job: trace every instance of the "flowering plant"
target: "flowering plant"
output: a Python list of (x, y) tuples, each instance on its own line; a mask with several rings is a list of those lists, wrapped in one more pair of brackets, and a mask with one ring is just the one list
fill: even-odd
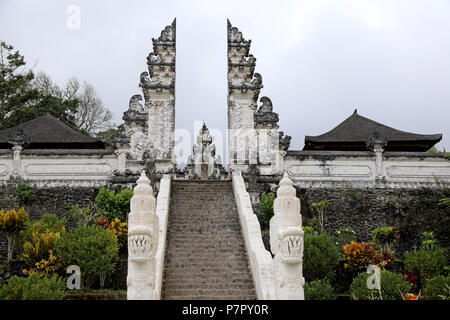
[(7, 261), (10, 261), (12, 259), (12, 255), (17, 233), (25, 227), (26, 222), (29, 218), (28, 214), (23, 207), (18, 210), (12, 209), (6, 211), (2, 209), (0, 211), (0, 231), (6, 232), (8, 241), (7, 254)]

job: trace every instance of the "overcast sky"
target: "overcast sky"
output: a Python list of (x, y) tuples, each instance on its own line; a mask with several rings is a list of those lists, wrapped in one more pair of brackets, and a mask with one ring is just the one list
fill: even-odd
[[(146, 70), (146, 57), (152, 49), (151, 37), (158, 37), (163, 28), (177, 18), (176, 103), (176, 127), (193, 131), (194, 121), (206, 121), (207, 127), (225, 130), (227, 123), (227, 100), (226, 17), (243, 32), (244, 38), (252, 40), (251, 52), (257, 59), (256, 71), (262, 75), (264, 87), (259, 96), (269, 96), (280, 119), (280, 129), (292, 137), (291, 149), (303, 149), (305, 135), (318, 135), (330, 130), (350, 115), (357, 108), (359, 114), (397, 129), (422, 134), (443, 133), (443, 139), (436, 147), (450, 151), (450, 0), (371, 1), (367, 0), (227, 1), (82, 1), (70, 0), (36, 1), (0, 0), (0, 39), (12, 45), (24, 55), (29, 66), (35, 65), (34, 70), (47, 72), (58, 84), (63, 85), (72, 76), (89, 82), (97, 88), (106, 106), (112, 110), (115, 122), (119, 124), (131, 96), (141, 92), (138, 86), (140, 73)], [(67, 9), (74, 4), (80, 9), (80, 28), (69, 29), (71, 15)]]

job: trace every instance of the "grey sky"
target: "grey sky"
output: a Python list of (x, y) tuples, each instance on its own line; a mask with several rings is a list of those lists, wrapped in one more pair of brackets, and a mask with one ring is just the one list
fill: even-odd
[[(264, 87), (260, 96), (267, 95), (272, 99), (274, 109), (280, 116), (280, 129), (293, 137), (291, 149), (303, 149), (304, 136), (321, 134), (333, 128), (358, 108), (359, 114), (401, 130), (424, 134), (443, 133), (443, 140), (436, 147), (450, 151), (450, 0), (364, 1), (360, 0), (260, 1), (80, 1), (74, 0), (34, 1), (0, 0), (0, 39), (13, 45), (24, 54), (29, 66), (36, 64), (35, 71), (45, 71), (61, 86), (72, 76), (90, 82), (97, 88), (105, 104), (113, 111), (116, 123), (120, 123), (122, 114), (127, 109), (129, 98), (134, 94), (141, 93), (138, 87), (140, 73), (146, 70), (146, 57), (152, 49), (151, 38), (159, 36), (161, 29), (177, 17), (176, 127), (193, 131), (193, 122), (205, 120), (208, 127), (225, 130), (227, 121), (226, 42), (226, 17), (243, 32), (244, 38), (252, 40), (251, 52), (257, 59), (256, 72), (262, 74)], [(67, 28), (67, 7), (73, 4), (81, 8), (81, 27), (78, 31)]]

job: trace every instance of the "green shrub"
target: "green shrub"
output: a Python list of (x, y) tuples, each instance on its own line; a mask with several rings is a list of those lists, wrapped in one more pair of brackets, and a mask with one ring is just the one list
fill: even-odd
[(428, 280), (426, 286), (424, 290), (424, 298), (427, 300), (450, 300), (450, 276), (438, 275)]
[(43, 278), (36, 274), (34, 274), (29, 277), (22, 277), (14, 276), (9, 279), (7, 284), (0, 288), (0, 300), (62, 300), (65, 293), (65, 284), (63, 280), (57, 277)]
[(304, 287), (305, 293), (305, 300), (335, 300), (336, 298), (333, 293), (333, 289), (329, 279), (324, 279), (320, 280), (315, 280), (310, 282), (306, 282)]
[(34, 191), (30, 181), (28, 180), (20, 180), (16, 189), (16, 195), (17, 199), (20, 204), (29, 205), (33, 203), (35, 199), (34, 195)]
[(419, 276), (421, 286), (424, 287), (427, 280), (442, 273), (445, 269), (447, 262), (446, 250), (440, 246), (434, 238), (433, 233), (423, 233), (424, 239), (420, 248), (418, 249), (414, 249), (405, 253), (404, 258), (404, 265), (407, 271)]
[(95, 225), (93, 226), (80, 226), (71, 232), (66, 233), (56, 240), (55, 246), (56, 254), (63, 259), (70, 265), (76, 265), (80, 267), (82, 275), (82, 281), (85, 289), (89, 289), (97, 277), (101, 276), (105, 276), (114, 272), (115, 266), (115, 261), (118, 255), (118, 248), (117, 237), (111, 231), (105, 230)]
[(382, 270), (380, 279), (381, 281), (380, 285), (381, 289), (381, 298), (378, 289), (369, 289), (367, 286), (367, 280), (370, 274), (365, 272), (359, 274), (352, 282), (350, 289), (350, 295), (352, 299), (357, 300), (403, 300), (403, 296), (411, 290), (412, 284), (405, 279), (401, 275), (391, 272)]
[(115, 220), (113, 219), (118, 218), (122, 221), (127, 221), (127, 215), (130, 210), (130, 201), (133, 194), (133, 190), (128, 189), (124, 189), (120, 192), (116, 193), (112, 190), (105, 188), (101, 188), (98, 193), (95, 199), (95, 203), (98, 210), (100, 214), (107, 216), (110, 221)]
[(97, 220), (98, 216), (98, 215), (94, 209), (87, 207), (81, 207), (77, 205), (74, 205), (69, 208), (69, 214), (78, 226), (79, 225), (83, 225), (85, 226), (90, 225), (95, 221)]
[(52, 232), (61, 232), (66, 230), (67, 219), (65, 217), (61, 218), (54, 214), (49, 214), (45, 213), (37, 220), (26, 221), (25, 228), (21, 233), (22, 237), (25, 241), (31, 240), (31, 236), (32, 232), (36, 225), (38, 225), (41, 232), (51, 231)]
[(339, 253), (333, 238), (327, 233), (317, 233), (306, 229), (304, 237), (304, 247), (303, 266), (303, 270), (306, 280), (309, 281), (327, 278), (331, 279), (334, 274), (334, 268), (339, 262)]
[(356, 240), (355, 235), (356, 235), (355, 231), (351, 228), (349, 227), (347, 228), (342, 228), (340, 229), (336, 232), (337, 236), (337, 241), (336, 243), (339, 248), (341, 248), (346, 245)]
[(260, 205), (261, 209), (261, 219), (262, 217), (261, 226), (262, 230), (267, 230), (269, 229), (270, 221), (274, 214), (273, 205), (275, 198), (275, 194), (272, 192), (263, 192), (261, 195)]

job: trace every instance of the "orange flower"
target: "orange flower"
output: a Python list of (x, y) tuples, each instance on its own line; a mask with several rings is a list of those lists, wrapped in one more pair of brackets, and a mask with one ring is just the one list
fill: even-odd
[(406, 293), (404, 296), (405, 300), (418, 300), (418, 296), (411, 293)]

